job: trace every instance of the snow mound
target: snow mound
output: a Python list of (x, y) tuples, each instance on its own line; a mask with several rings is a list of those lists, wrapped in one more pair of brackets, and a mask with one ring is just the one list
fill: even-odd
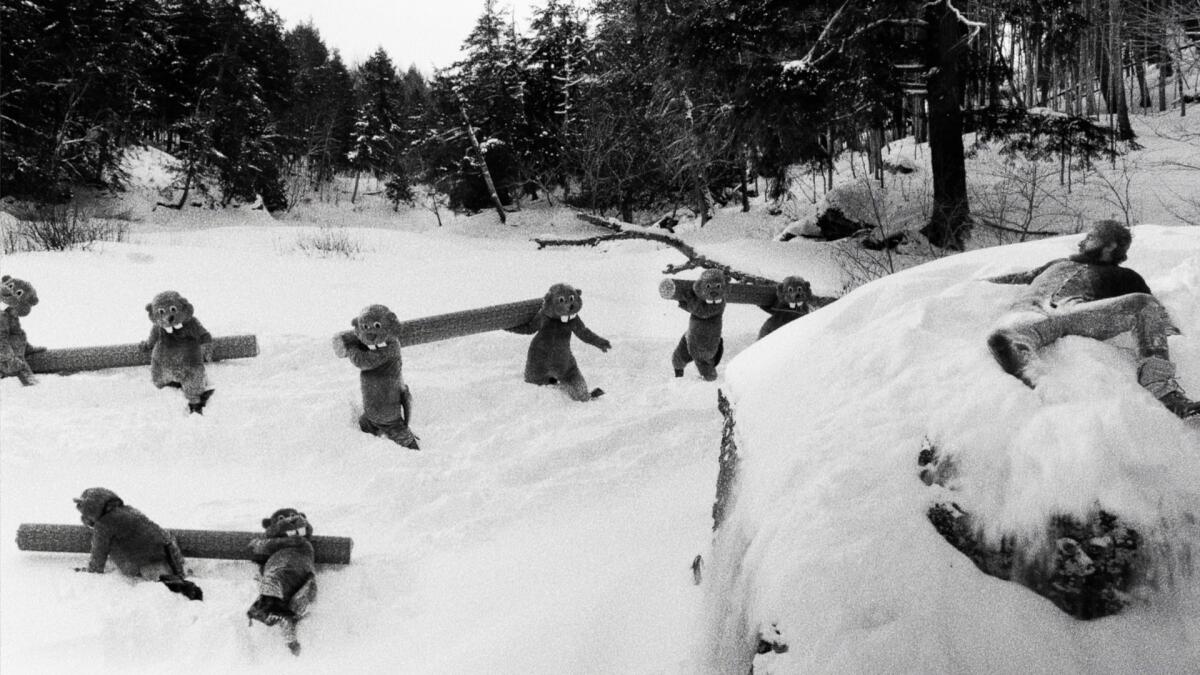
[[(802, 321), (792, 323), (741, 353), (726, 372), (741, 457), (732, 507), (716, 536), (706, 591), (703, 659), (714, 672), (744, 672), (753, 660), (756, 672), (909, 672), (942, 673), (1040, 672), (1192, 672), (1200, 657), (1200, 592), (1193, 577), (1164, 578), (1156, 591), (1115, 618), (1079, 623), (1022, 586), (986, 576), (936, 534), (924, 514), (936, 500), (953, 499), (986, 522), (988, 533), (1035, 537), (1051, 514), (1084, 515), (1098, 503), (1170, 550), (1158, 555), (1174, 559), (1200, 546), (1195, 517), (1200, 511), (1200, 432), (1173, 417), (1136, 383), (1130, 345), (1069, 337), (1042, 351), (1039, 387), (1032, 391), (997, 367), (984, 344), (992, 324), (1021, 288), (987, 283), (984, 277), (1031, 267), (1072, 252), (1077, 236), (971, 252), (920, 266), (864, 286)], [(1142, 274), (1184, 332), (1170, 343), (1180, 382), (1192, 395), (1200, 394), (1200, 228), (1137, 226), (1128, 265)], [(954, 455), (963, 479), (961, 493), (924, 485), (917, 477), (917, 455), (925, 438)], [(778, 630), (790, 651), (753, 658), (758, 635)]]

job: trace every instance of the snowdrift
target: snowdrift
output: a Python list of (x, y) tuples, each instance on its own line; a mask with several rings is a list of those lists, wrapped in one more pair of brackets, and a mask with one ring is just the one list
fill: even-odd
[[(1074, 251), (1078, 236), (977, 251), (930, 263), (861, 287), (837, 302), (773, 334), (736, 357), (726, 374), (741, 458), (730, 511), (714, 538), (703, 611), (706, 626), (697, 657), (713, 672), (745, 672), (753, 662), (756, 673), (847, 672), (993, 673), (998, 672), (1193, 672), (1200, 661), (1200, 584), (1185, 562), (1200, 549), (1200, 431), (1177, 420), (1136, 384), (1131, 345), (1067, 337), (1043, 352), (1036, 391), (1000, 371), (984, 344), (990, 326), (1021, 289), (982, 282), (983, 277), (1029, 268)], [(1051, 514), (1084, 515), (1099, 502), (1157, 543), (1157, 584), (1117, 617), (1080, 623), (1022, 586), (987, 576), (936, 534), (925, 515), (931, 503), (952, 498), (986, 524), (985, 535), (1036, 538)], [(1200, 228), (1138, 226), (1128, 265), (1142, 274), (1184, 332), (1169, 343), (1181, 383), (1193, 396), (1200, 394)], [(962, 490), (953, 494), (918, 480), (917, 456), (925, 437), (953, 454), (961, 470)], [(777, 631), (789, 650), (754, 657), (759, 635)]]

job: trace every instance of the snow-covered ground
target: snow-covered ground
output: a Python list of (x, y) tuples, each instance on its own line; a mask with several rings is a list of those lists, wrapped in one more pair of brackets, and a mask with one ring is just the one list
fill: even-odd
[[(993, 503), (1044, 509), (1091, 494), (1121, 495), (1132, 518), (1195, 509), (1199, 442), (1130, 382), (1128, 353), (1074, 339), (1048, 351), (1048, 385), (1036, 394), (998, 371), (982, 343), (987, 326), (1015, 290), (970, 279), (1035, 264), (1070, 251), (1074, 238), (959, 255), (870, 285), (760, 344), (753, 341), (765, 315), (755, 307), (731, 305), (725, 318), (726, 363), (717, 383), (672, 376), (668, 358), (686, 324), (686, 314), (656, 294), (663, 267), (683, 260), (674, 249), (641, 240), (538, 251), (531, 237), (595, 235), (598, 231), (559, 209), (528, 208), (500, 226), (492, 213), (447, 218), (443, 228), (424, 210), (395, 212), (376, 198), (358, 206), (312, 202), (277, 220), (259, 209), (150, 210), (163, 183), (148, 152), (135, 186), (114, 209), (134, 217), (128, 241), (76, 252), (6, 254), (1, 271), (33, 282), (42, 301), (22, 323), (34, 344), (61, 347), (135, 342), (150, 331), (143, 307), (159, 290), (179, 290), (214, 335), (255, 333), (261, 355), (209, 366), (216, 393), (203, 417), (189, 416), (179, 391), (153, 389), (147, 367), (43, 377), (35, 388), (0, 382), (0, 673), (110, 672), (691, 673), (703, 667), (715, 635), (731, 635), (714, 616), (779, 623), (792, 651), (762, 668), (871, 672), (1093, 671), (1194, 672), (1200, 641), (1200, 602), (1193, 592), (1113, 618), (1082, 625), (1022, 588), (984, 576), (932, 532), (923, 515), (932, 492), (915, 478), (915, 456), (924, 433), (996, 476), (1072, 463), (1080, 482), (1012, 497), (996, 482)], [(192, 604), (154, 584), (72, 572), (84, 555), (20, 553), (12, 540), (20, 522), (79, 522), (71, 498), (92, 486), (108, 486), (165, 527), (246, 531), (279, 506), (307, 512), (319, 533), (354, 538), (353, 563), (320, 570), (320, 596), (299, 630), (305, 652), (293, 658), (274, 629), (246, 625), (244, 612), (255, 597), (254, 565), (236, 561), (190, 560), (206, 601)], [(608, 394), (584, 405), (521, 381), (528, 337), (498, 332), (406, 348), (403, 361), (423, 450), (415, 453), (357, 431), (358, 371), (332, 354), (329, 341), (367, 303), (386, 303), (403, 319), (532, 298), (560, 280), (583, 289), (583, 320), (615, 346), (606, 354), (576, 341), (573, 348), (589, 384)], [(837, 295), (847, 283), (832, 243), (772, 241), (787, 221), (725, 211), (702, 230), (687, 222), (679, 231), (702, 252), (763, 277), (803, 274), (820, 294)], [(1131, 258), (1185, 329), (1171, 344), (1185, 387), (1200, 394), (1200, 229), (1138, 227)], [(712, 550), (710, 518), (721, 426), (716, 388), (733, 389), (751, 491), (729, 527), (752, 542), (737, 577)], [(302, 249), (320, 237), (340, 239), (359, 252), (352, 257), (308, 255)], [(690, 563), (698, 552), (709, 560), (703, 585), (693, 586)], [(1014, 526), (1032, 511), (996, 509)]]

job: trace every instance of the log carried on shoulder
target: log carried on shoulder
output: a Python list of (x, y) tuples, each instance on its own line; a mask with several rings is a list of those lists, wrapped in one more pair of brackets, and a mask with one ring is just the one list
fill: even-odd
[(410, 346), (497, 330), (515, 328), (526, 324), (535, 317), (542, 307), (544, 299), (540, 298), (426, 317), (399, 322), (399, 338), (401, 346)]
[[(771, 285), (740, 283), (733, 283), (728, 285), (725, 301), (729, 303), (750, 304), (762, 306), (775, 304), (777, 298), (775, 286)], [(658, 288), (661, 298), (669, 300), (680, 300), (684, 290), (692, 288), (693, 280), (678, 278), (665, 278), (660, 283)]]
[[(251, 539), (262, 537), (262, 532), (223, 531), (167, 529), (175, 538), (184, 557), (199, 558), (214, 558), (236, 560), (255, 560), (262, 557), (254, 555), (249, 546)], [(20, 525), (17, 532), (18, 550), (27, 551), (69, 553), (89, 553), (91, 549), (92, 531), (85, 526), (41, 523), (26, 523)], [(315, 551), (315, 562), (319, 564), (349, 564), (353, 542), (349, 537), (321, 536), (314, 535), (310, 539)]]
[[(150, 364), (151, 352), (142, 350), (138, 343), (104, 346), (52, 349), (27, 355), (26, 360), (33, 373), (66, 373), (123, 367), (144, 366)], [(237, 358), (245, 358), (257, 356), (259, 352), (256, 337), (252, 335), (236, 335), (213, 338), (213, 361)]]

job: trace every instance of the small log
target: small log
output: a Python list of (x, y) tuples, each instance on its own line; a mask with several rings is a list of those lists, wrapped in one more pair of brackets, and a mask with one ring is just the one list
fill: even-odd
[(524, 325), (533, 319), (542, 306), (544, 300), (540, 298), (403, 321), (399, 322), (399, 336), (401, 346), (409, 346), (492, 331), (513, 328)]
[[(139, 343), (103, 346), (54, 349), (27, 355), (26, 360), (33, 373), (67, 373), (123, 367), (145, 366), (150, 364), (151, 352), (141, 350)], [(213, 361), (237, 358), (256, 357), (259, 352), (255, 335), (236, 335), (213, 338)]]
[[(777, 301), (776, 287), (772, 285), (750, 284), (736, 284), (729, 284), (725, 300), (729, 303), (761, 305), (772, 305)], [(659, 294), (663, 299), (672, 300), (678, 300), (685, 289), (691, 288), (693, 280), (677, 278), (664, 278), (659, 285)]]
[[(213, 558), (235, 560), (258, 560), (263, 556), (256, 556), (249, 548), (249, 540), (263, 536), (261, 532), (166, 529), (176, 540), (185, 558)], [(92, 530), (82, 525), (71, 525), (40, 523), (26, 523), (19, 526), (17, 534), (18, 549), (24, 551), (71, 553), (89, 553), (91, 548)], [(320, 564), (350, 564), (353, 542), (349, 537), (319, 536), (314, 535), (310, 540), (315, 550), (316, 562)]]

